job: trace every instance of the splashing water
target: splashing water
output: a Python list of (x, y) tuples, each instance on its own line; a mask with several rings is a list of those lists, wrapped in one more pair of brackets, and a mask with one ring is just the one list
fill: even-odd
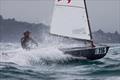
[(21, 65), (29, 65), (37, 63), (42, 64), (44, 64), (44, 62), (53, 62), (62, 61), (60, 62), (67, 60), (71, 58), (71, 57), (72, 56), (63, 54), (63, 52), (59, 50), (56, 46), (50, 47), (52, 46), (48, 46), (46, 47), (42, 47), (41, 49), (41, 47), (27, 51), (22, 49), (22, 48), (15, 49), (13, 50), (1, 51), (0, 56), (0, 61), (3, 62), (11, 62)]
[[(30, 51), (23, 50), (23, 49), (18, 46), (21, 46), (17, 44), (5, 43), (7, 44), (1, 43), (0, 44), (0, 53), (0, 79), (5, 80), (46, 80), (114, 80), (112, 79), (120, 80), (120, 44), (118, 45), (114, 45), (115, 46), (110, 48), (110, 49), (107, 55), (103, 58), (99, 60), (95, 61), (83, 61), (77, 60), (79, 61), (74, 61), (73, 57), (66, 55), (62, 52), (60, 51), (58, 47), (59, 47), (62, 45), (57, 45), (56, 47), (53, 43), (53, 45), (40, 44), (39, 48), (30, 50)], [(66, 47), (66, 46), (69, 47), (68, 45), (61, 44)], [(77, 46), (78, 45), (74, 45), (72, 46)], [(114, 46), (112, 45), (114, 44), (110, 44), (110, 45)], [(73, 45), (69, 45), (71, 46)]]

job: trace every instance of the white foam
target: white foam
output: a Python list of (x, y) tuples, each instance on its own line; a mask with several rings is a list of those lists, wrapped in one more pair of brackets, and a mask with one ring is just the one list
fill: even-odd
[(44, 60), (47, 61), (53, 61), (53, 62), (61, 60), (61, 61), (64, 60), (68, 60), (66, 59), (70, 58), (70, 56), (63, 54), (64, 53), (57, 48), (58, 47), (52, 46), (54, 47), (48, 46), (47, 47), (41, 48), (33, 49), (29, 51), (23, 50), (24, 49), (19, 49), (15, 50), (7, 51), (6, 52), (1, 54), (0, 57), (0, 62), (11, 62), (15, 63), (19, 65), (31, 65), (32, 62), (37, 63), (37, 62), (42, 64)]

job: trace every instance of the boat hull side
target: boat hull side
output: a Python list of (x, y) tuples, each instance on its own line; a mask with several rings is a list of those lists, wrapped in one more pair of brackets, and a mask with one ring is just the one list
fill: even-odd
[(64, 50), (61, 50), (65, 53), (63, 54), (68, 54), (73, 56), (76, 57), (85, 57), (86, 59), (93, 60), (100, 59), (104, 57), (107, 53), (109, 49), (109, 47), (107, 46), (103, 47), (94, 48), (80, 49), (74, 49), (76, 48), (69, 50), (71, 49), (67, 50), (68, 49)]

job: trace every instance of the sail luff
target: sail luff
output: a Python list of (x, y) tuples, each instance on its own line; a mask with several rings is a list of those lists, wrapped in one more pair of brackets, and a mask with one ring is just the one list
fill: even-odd
[(93, 39), (91, 27), (89, 19), (88, 11), (86, 3), (86, 0), (84, 0), (84, 2), (86, 13), (88, 24), (89, 29), (90, 33), (90, 35), (91, 41)]
[(86, 3), (86, 0), (84, 0), (84, 2), (86, 13), (88, 24), (90, 35), (91, 40), (90, 43), (91, 41), (91, 46), (94, 47), (95, 47), (93, 40), (92, 31), (91, 32), (91, 27), (89, 19), (88, 11)]

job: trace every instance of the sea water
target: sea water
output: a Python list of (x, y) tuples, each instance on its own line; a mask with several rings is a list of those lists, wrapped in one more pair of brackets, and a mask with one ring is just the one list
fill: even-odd
[(30, 50), (27, 51), (22, 49), (19, 44), (14, 43), (0, 43), (0, 80), (111, 80), (115, 79), (116, 80), (120, 80), (120, 44), (107, 44), (107, 45), (111, 46), (107, 55), (103, 58), (98, 60), (92, 61), (84, 60), (80, 60), (76, 59), (69, 55), (67, 55), (62, 52), (57, 48), (59, 47), (47, 45), (41, 44), (42, 45), (38, 48)]

